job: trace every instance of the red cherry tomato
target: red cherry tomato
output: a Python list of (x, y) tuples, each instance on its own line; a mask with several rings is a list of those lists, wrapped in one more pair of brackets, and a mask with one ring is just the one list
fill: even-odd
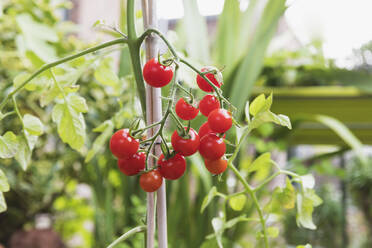
[(223, 109), (216, 109), (211, 112), (208, 117), (208, 123), (211, 130), (218, 133), (223, 133), (227, 131), (231, 128), (232, 124), (232, 119), (231, 115), (227, 110)]
[(197, 152), (199, 147), (199, 136), (195, 130), (191, 128), (190, 127), (189, 134), (190, 138), (183, 138), (179, 135), (177, 131), (174, 131), (171, 138), (171, 143), (175, 151), (184, 156), (189, 156)]
[[(204, 72), (212, 70), (216, 70), (217, 72), (216, 74), (210, 73), (205, 74), (206, 77), (215, 85), (219, 88), (220, 88), (223, 83), (222, 80), (222, 75), (218, 70), (217, 68), (213, 67), (206, 67), (201, 69), (201, 72)], [(200, 89), (206, 92), (213, 92), (214, 90), (212, 86), (198, 74), (196, 80), (198, 85)]]
[(135, 175), (139, 173), (141, 171), (145, 169), (146, 155), (144, 152), (139, 152), (141, 153), (137, 153), (127, 158), (123, 158), (118, 160), (118, 166), (121, 172), (126, 175), (129, 176)]
[(176, 104), (175, 109), (176, 113), (181, 119), (186, 120), (190, 120), (194, 119), (197, 115), (199, 111), (199, 109), (186, 102), (183, 98), (180, 98)]
[(216, 134), (210, 133), (205, 135), (204, 136), (200, 141), (199, 150), (199, 151), (203, 158), (210, 160), (216, 160), (221, 158), (224, 154), (226, 150), (226, 146), (222, 138), (218, 137)]
[(152, 171), (145, 173), (140, 176), (140, 181), (139, 179), (140, 186), (144, 191), (149, 192), (153, 192), (160, 188), (160, 187), (162, 184), (163, 180), (162, 176), (158, 170), (152, 170)]
[(112, 154), (118, 158), (126, 158), (131, 156), (134, 155), (137, 151), (139, 147), (139, 142), (130, 135), (128, 129), (122, 129), (113, 134), (110, 140), (110, 149), (112, 153)]
[[(215, 133), (216, 135), (216, 132), (213, 132), (210, 128), (208, 122), (206, 122), (202, 124), (199, 129), (198, 136), (199, 134), (199, 139), (200, 139), (206, 135), (206, 134), (211, 133)], [(226, 137), (226, 133), (223, 137), (224, 138)]]
[(203, 115), (208, 117), (209, 113), (216, 109), (218, 109), (220, 108), (220, 104), (218, 100), (215, 96), (211, 95), (206, 95), (199, 103), (199, 107), (200, 111)]
[(185, 159), (182, 155), (178, 154), (177, 154), (172, 157), (166, 160), (163, 154), (161, 154), (157, 163), (159, 167), (158, 166), (159, 171), (163, 177), (169, 180), (174, 180), (180, 178), (184, 173), (186, 169), (186, 163)]
[(147, 83), (153, 87), (163, 87), (169, 83), (170, 83), (173, 77), (173, 71), (172, 67), (168, 66), (165, 66), (159, 63), (157, 59), (153, 58), (146, 63), (143, 69), (143, 75), (144, 79)]
[(206, 167), (208, 171), (215, 175), (223, 173), (226, 170), (227, 166), (227, 160), (221, 158), (217, 160), (204, 160), (205, 164)]

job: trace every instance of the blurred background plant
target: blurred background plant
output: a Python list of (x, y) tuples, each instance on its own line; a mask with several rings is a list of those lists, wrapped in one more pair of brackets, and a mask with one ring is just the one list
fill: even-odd
[[(184, 0), (184, 19), (163, 21), (160, 26), (168, 35), (182, 55), (200, 65), (211, 64), (223, 69), (225, 91), (236, 107), (243, 111), (245, 101), (265, 90), (274, 91), (274, 106), (278, 102), (279, 113), (287, 114), (294, 122), (299, 139), (291, 139), (289, 134), (268, 124), (258, 129), (249, 139), (249, 143), (239, 157), (238, 169), (244, 171), (254, 159), (265, 152), (272, 151), (283, 167), (294, 169), (299, 174), (314, 173), (318, 183), (317, 193), (324, 201), (315, 211), (314, 220), (318, 230), (299, 230), (293, 212), (275, 216), (281, 220), (282, 231), (271, 235), (280, 237), (271, 246), (278, 247), (309, 243), (316, 247), (370, 247), (372, 227), (371, 207), (372, 191), (371, 161), (357, 156), (363, 148), (358, 138), (367, 137), (363, 142), (370, 144), (371, 126), (359, 134), (359, 128), (370, 124), (371, 83), (370, 42), (353, 51), (354, 67), (339, 67), (335, 61), (324, 56), (320, 39), (292, 50), (281, 47), (272, 49), (287, 28), (283, 16), (287, 8), (285, 0), (251, 1), (243, 9), (241, 0), (225, 1), (221, 15), (204, 18), (199, 12), (197, 1)], [(77, 144), (64, 144), (59, 137), (51, 116), (53, 99), (62, 97), (53, 88), (48, 77), (42, 77), (18, 97), (20, 112), (38, 116), (44, 124), (45, 135), (40, 136), (32, 155), (32, 161), (20, 162), (2, 158), (0, 165), (10, 184), (10, 192), (4, 192), (8, 210), (0, 215), (1, 230), (0, 243), (7, 245), (15, 232), (23, 229), (30, 230), (40, 225), (39, 214), (47, 214), (52, 223), (46, 226), (54, 229), (70, 247), (105, 247), (121, 234), (144, 221), (145, 211), (144, 194), (137, 186), (136, 178), (123, 177), (117, 169), (115, 161), (108, 152), (107, 141), (115, 129), (129, 125), (129, 121), (140, 113), (134, 82), (130, 75), (129, 55), (127, 49), (121, 49), (118, 57), (118, 51), (107, 50), (72, 62), (54, 70), (66, 93), (77, 93), (85, 98), (90, 110), (84, 115), (87, 135), (80, 154), (75, 151)], [(89, 47), (101, 40), (96, 37), (85, 40), (79, 37), (82, 28), (67, 19), (79, 20), (75, 16), (84, 1), (20, 0), (4, 0), (0, 4), (0, 99), (4, 98), (13, 84), (13, 79), (22, 72), (32, 72), (42, 64)], [(199, 156), (190, 158), (190, 169), (179, 182), (168, 185), (169, 247), (216, 247), (215, 239), (205, 239), (214, 232), (210, 221), (218, 212), (220, 202), (216, 201), (200, 213), (203, 199), (214, 184), (219, 192), (225, 193), (235, 184), (232, 178), (225, 175), (221, 178), (209, 176)], [(324, 104), (309, 113), (300, 108), (293, 110), (298, 116), (285, 113), (289, 108), (282, 108), (279, 104), (285, 101), (275, 91), (288, 88), (289, 95), (302, 86), (350, 86), (358, 90), (349, 100), (363, 99), (358, 113), (358, 106), (353, 106), (350, 112), (356, 112), (363, 125), (355, 125), (357, 118), (342, 119), (347, 102), (324, 111)], [(253, 247), (256, 231), (248, 221), (234, 226), (224, 234), (224, 247)], [(315, 119), (314, 114), (322, 113), (340, 119), (345, 123), (315, 121), (324, 128), (332, 131), (321, 139), (317, 136), (314, 142), (306, 142), (311, 134), (306, 134), (302, 127), (310, 124), (302, 120)], [(9, 115), (0, 127), (0, 134), (10, 130), (17, 132), (20, 125), (18, 118)], [(142, 247), (144, 236), (138, 235), (117, 247)], [(227, 215), (237, 217), (241, 211), (254, 214), (249, 198), (240, 211), (227, 209)], [(180, 78), (185, 84), (194, 85), (194, 74), (184, 69)], [(122, 29), (125, 25), (125, 3), (120, 0), (120, 15), (117, 22)], [(328, 88), (319, 88), (309, 105), (316, 105), (320, 95), (331, 93)], [(250, 176), (252, 183), (264, 179), (268, 172), (263, 170)], [(104, 29), (97, 37), (103, 38), (114, 34)], [(270, 190), (260, 194), (260, 201), (266, 202)], [(284, 184), (280, 178), (272, 187)], [(295, 100), (289, 104), (294, 107), (301, 101)], [(309, 143), (316, 147), (298, 146)], [(327, 101), (335, 100), (326, 94)], [(194, 126), (203, 120), (200, 116)], [(356, 135), (350, 136), (350, 128)], [(346, 98), (343, 93), (337, 98)], [(94, 20), (102, 18), (94, 15)]]

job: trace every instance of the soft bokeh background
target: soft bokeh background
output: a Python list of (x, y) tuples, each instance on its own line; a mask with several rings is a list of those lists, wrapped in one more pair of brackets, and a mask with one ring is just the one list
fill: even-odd
[[(279, 237), (272, 242), (272, 247), (289, 247), (309, 243), (316, 247), (372, 247), (372, 158), (364, 159), (372, 154), (372, 31), (370, 27), (372, 2), (361, 0), (295, 0), (291, 1), (271, 0), (159, 0), (157, 13), (160, 28), (183, 55), (200, 67), (211, 64), (224, 69), (224, 93), (241, 110), (246, 100), (261, 93), (274, 93), (273, 111), (285, 114), (291, 118), (295, 130), (289, 131), (266, 124), (253, 134), (239, 158), (239, 166), (243, 171), (257, 155), (270, 151), (281, 167), (293, 170), (301, 174), (312, 173), (316, 178), (317, 191), (324, 203), (314, 211), (314, 221), (319, 229), (313, 231), (298, 229), (294, 212), (282, 213)], [(129, 125), (131, 119), (140, 114), (126, 48), (109, 52), (106, 51), (69, 65), (62, 80), (75, 80), (73, 85), (80, 85), (79, 93), (87, 99), (89, 111), (85, 116), (87, 135), (86, 145), (79, 154), (60, 140), (51, 118), (51, 99), (46, 95), (39, 99), (42, 81), (36, 91), (22, 91), (18, 100), (21, 112), (29, 112), (39, 117), (46, 126), (45, 134), (40, 137), (26, 171), (14, 160), (0, 159), (0, 168), (8, 179), (12, 190), (4, 194), (8, 207), (7, 211), (0, 214), (0, 243), (8, 247), (32, 247), (27, 245), (15, 246), (15, 242), (39, 239), (44, 244), (36, 247), (63, 247), (62, 242), (68, 247), (105, 247), (121, 234), (145, 220), (145, 194), (139, 189), (137, 179), (125, 177), (118, 172), (115, 161), (108, 151), (108, 140), (114, 130)], [(0, 100), (8, 93), (15, 76), (25, 71), (32, 72), (42, 64), (113, 38), (113, 34), (105, 29), (91, 28), (97, 20), (104, 20), (107, 25), (125, 27), (125, 1), (83, 0), (64, 1), (42, 0), (1, 0), (0, 8)], [(206, 172), (199, 155), (190, 158), (187, 174), (179, 181), (168, 185), (168, 219), (170, 247), (217, 247), (213, 240), (205, 240), (213, 232), (210, 221), (218, 213), (218, 200), (200, 214), (201, 201), (214, 184), (221, 192), (236, 187), (236, 181), (226, 174), (221, 182)], [(252, 247), (255, 236), (254, 225), (246, 223), (235, 226), (225, 234), (226, 247)], [(102, 83), (94, 72), (104, 66), (119, 75), (113, 84)], [(0, 124), (0, 132), (17, 129), (20, 124), (17, 118), (8, 118)], [(138, 235), (117, 247), (142, 247), (143, 235)], [(194, 75), (185, 69), (180, 77), (188, 86), (195, 87)], [(278, 178), (259, 197), (264, 203), (271, 189), (284, 183), (283, 178)], [(267, 174), (249, 176), (253, 184)], [(253, 215), (252, 205), (248, 202), (243, 211)], [(48, 33), (47, 37), (37, 32), (41, 24)], [(91, 131), (102, 124), (106, 131), (102, 133)], [(138, 30), (143, 29), (138, 11)], [(32, 22), (21, 22), (25, 16), (31, 17)], [(231, 209), (227, 212), (232, 216), (239, 215)]]

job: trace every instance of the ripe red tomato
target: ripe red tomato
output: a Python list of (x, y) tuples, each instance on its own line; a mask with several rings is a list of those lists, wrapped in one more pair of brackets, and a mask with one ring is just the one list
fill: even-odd
[(135, 154), (138, 150), (139, 146), (139, 142), (130, 135), (128, 129), (122, 129), (117, 131), (117, 132), (113, 134), (110, 140), (110, 149), (113, 155), (117, 157), (118, 158), (126, 158), (131, 156)]
[(182, 155), (178, 154), (176, 154), (172, 157), (166, 160), (163, 154), (161, 154), (157, 163), (159, 167), (158, 168), (159, 171), (163, 177), (169, 180), (174, 180), (180, 178), (184, 173), (186, 169), (186, 163), (185, 159)]
[(139, 179), (140, 186), (144, 191), (149, 192), (153, 192), (157, 190), (162, 184), (163, 180), (162, 176), (158, 170), (156, 169), (149, 172), (145, 173), (140, 176), (140, 181)]
[(231, 128), (232, 124), (232, 119), (231, 115), (227, 110), (223, 109), (216, 109), (211, 112), (208, 117), (208, 123), (211, 130), (218, 133), (223, 133), (227, 131)]
[(176, 104), (175, 109), (176, 114), (183, 120), (190, 120), (194, 119), (197, 115), (199, 111), (199, 109), (186, 102), (183, 98), (180, 98)]
[[(202, 67), (201, 72), (204, 72), (212, 70), (216, 70), (217, 72), (216, 74), (210, 73), (205, 74), (206, 77), (215, 85), (219, 88), (220, 88), (223, 83), (222, 80), (222, 76), (221, 72), (219, 72), (217, 68), (209, 66), (204, 68), (203, 69)], [(213, 92), (214, 90), (212, 86), (198, 74), (196, 80), (198, 85), (200, 89), (206, 92)]]
[(145, 169), (146, 155), (144, 152), (139, 152), (127, 158), (123, 158), (118, 160), (118, 166), (121, 172), (126, 175), (129, 176), (135, 175), (139, 173), (141, 171)]
[(200, 111), (203, 115), (208, 117), (209, 113), (216, 109), (218, 109), (220, 108), (220, 104), (217, 98), (218, 97), (216, 97), (212, 95), (207, 95), (203, 97), (203, 98), (199, 103), (199, 107)]
[(205, 164), (205, 165), (208, 171), (215, 175), (223, 173), (226, 169), (228, 164), (227, 161), (227, 160), (221, 158), (217, 160), (204, 160)]
[(199, 147), (199, 136), (195, 130), (191, 128), (190, 127), (189, 134), (190, 138), (183, 138), (179, 135), (177, 131), (174, 131), (171, 138), (171, 143), (175, 151), (184, 156), (189, 156), (197, 152)]
[[(198, 136), (199, 134), (199, 139), (200, 139), (206, 135), (206, 134), (211, 133), (215, 133), (217, 132), (213, 132), (210, 128), (208, 122), (206, 122), (202, 124), (199, 129)], [(224, 138), (226, 137), (226, 133), (223, 137)]]
[(226, 150), (226, 146), (222, 138), (218, 137), (216, 134), (210, 133), (205, 135), (204, 136), (200, 141), (199, 150), (199, 151), (203, 158), (210, 160), (216, 160), (221, 158), (224, 154)]
[(172, 67), (168, 66), (165, 66), (159, 63), (157, 59), (153, 58), (146, 63), (143, 69), (143, 75), (144, 79), (147, 83), (153, 87), (163, 87), (169, 83), (170, 83), (173, 77), (173, 71)]

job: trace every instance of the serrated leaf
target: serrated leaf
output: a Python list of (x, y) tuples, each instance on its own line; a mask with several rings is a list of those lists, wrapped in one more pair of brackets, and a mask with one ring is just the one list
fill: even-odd
[(276, 238), (279, 234), (279, 229), (276, 227), (268, 227), (267, 229), (267, 233), (269, 237), (274, 238)]
[(78, 112), (86, 113), (88, 111), (88, 107), (86, 103), (86, 101), (83, 97), (76, 95), (70, 95), (68, 98), (69, 105), (73, 108)]
[(3, 171), (0, 168), (0, 192), (5, 192), (9, 191), (9, 186), (7, 178)]
[(246, 196), (242, 194), (243, 195), (238, 195), (231, 198), (230, 197), (229, 203), (230, 207), (234, 210), (237, 211), (241, 211), (243, 209), (246, 202)]
[(23, 170), (26, 170), (31, 160), (31, 151), (27, 143), (27, 141), (24, 136), (19, 136), (18, 139), (18, 150), (15, 156), (15, 158), (19, 163)]
[(261, 94), (255, 98), (250, 105), (249, 109), (252, 116), (256, 116), (259, 112), (260, 113), (263, 108), (264, 108), (266, 100), (264, 94)]
[(214, 186), (213, 186), (207, 195), (203, 200), (201, 208), (201, 212), (202, 214), (205, 209), (210, 203), (216, 195), (217, 191), (216, 187)]
[(268, 152), (262, 154), (257, 158), (256, 158), (248, 168), (248, 172), (251, 172), (259, 170), (262, 167), (266, 167), (271, 165), (271, 154)]
[(222, 241), (222, 236), (224, 229), (224, 222), (222, 218), (216, 217), (212, 219), (212, 226), (214, 230), (216, 238), (219, 248), (223, 248)]
[(266, 212), (273, 213), (277, 213), (279, 214), (283, 212), (283, 208), (287, 209), (291, 209), (295, 207), (296, 195), (295, 189), (288, 178), (286, 178), (286, 185), (284, 188), (276, 187), (272, 194), (272, 196), (270, 202), (266, 205), (264, 209)]
[(13, 157), (16, 153), (18, 148), (17, 139), (13, 132), (9, 131), (2, 136), (0, 136), (0, 158), (9, 158)]
[(312, 216), (313, 208), (313, 204), (312, 200), (301, 193), (297, 193), (297, 210), (296, 221), (298, 226), (301, 226), (308, 229), (315, 230), (316, 228), (315, 224), (313, 223)]
[(107, 121), (103, 123), (106, 123), (105, 128), (101, 134), (97, 137), (93, 143), (92, 148), (89, 150), (85, 159), (85, 162), (88, 163), (100, 150), (105, 149), (106, 149), (107, 145), (105, 145), (106, 141), (109, 140), (109, 139), (113, 133), (114, 127), (112, 122), (111, 121)]
[(278, 197), (280, 197), (280, 201), (283, 207), (287, 209), (291, 209), (295, 207), (295, 201), (296, 199), (295, 190), (292, 184), (288, 178), (287, 176), (286, 181), (286, 186), (283, 190), (281, 195)]
[(0, 213), (6, 211), (7, 207), (4, 197), (3, 193), (1, 191), (0, 194)]
[(256, 118), (253, 118), (249, 125), (249, 128), (252, 130), (262, 125), (263, 123), (272, 122), (279, 125), (284, 126), (285, 126), (289, 129), (291, 129), (292, 128), (291, 123), (288, 117), (284, 115), (281, 114), (277, 115), (269, 111), (263, 111), (265, 112), (261, 112), (254, 117)]
[(85, 123), (83, 115), (80, 113), (68, 103), (60, 103), (55, 105), (53, 109), (52, 116), (53, 121), (57, 124), (58, 132), (59, 136), (61, 137), (62, 141), (70, 145), (74, 150), (79, 150), (83, 147), (85, 140), (86, 135), (85, 130)]
[(42, 123), (38, 117), (29, 114), (25, 114), (23, 117), (23, 123), (25, 130), (26, 130), (32, 135), (40, 136), (44, 132), (44, 128)]
[(94, 75), (95, 79), (101, 84), (113, 87), (117, 87), (117, 84), (118, 86), (120, 80), (116, 73), (112, 70), (112, 67), (110, 67), (110, 60), (108, 59), (104, 59), (100, 64), (96, 70), (95, 69)]

